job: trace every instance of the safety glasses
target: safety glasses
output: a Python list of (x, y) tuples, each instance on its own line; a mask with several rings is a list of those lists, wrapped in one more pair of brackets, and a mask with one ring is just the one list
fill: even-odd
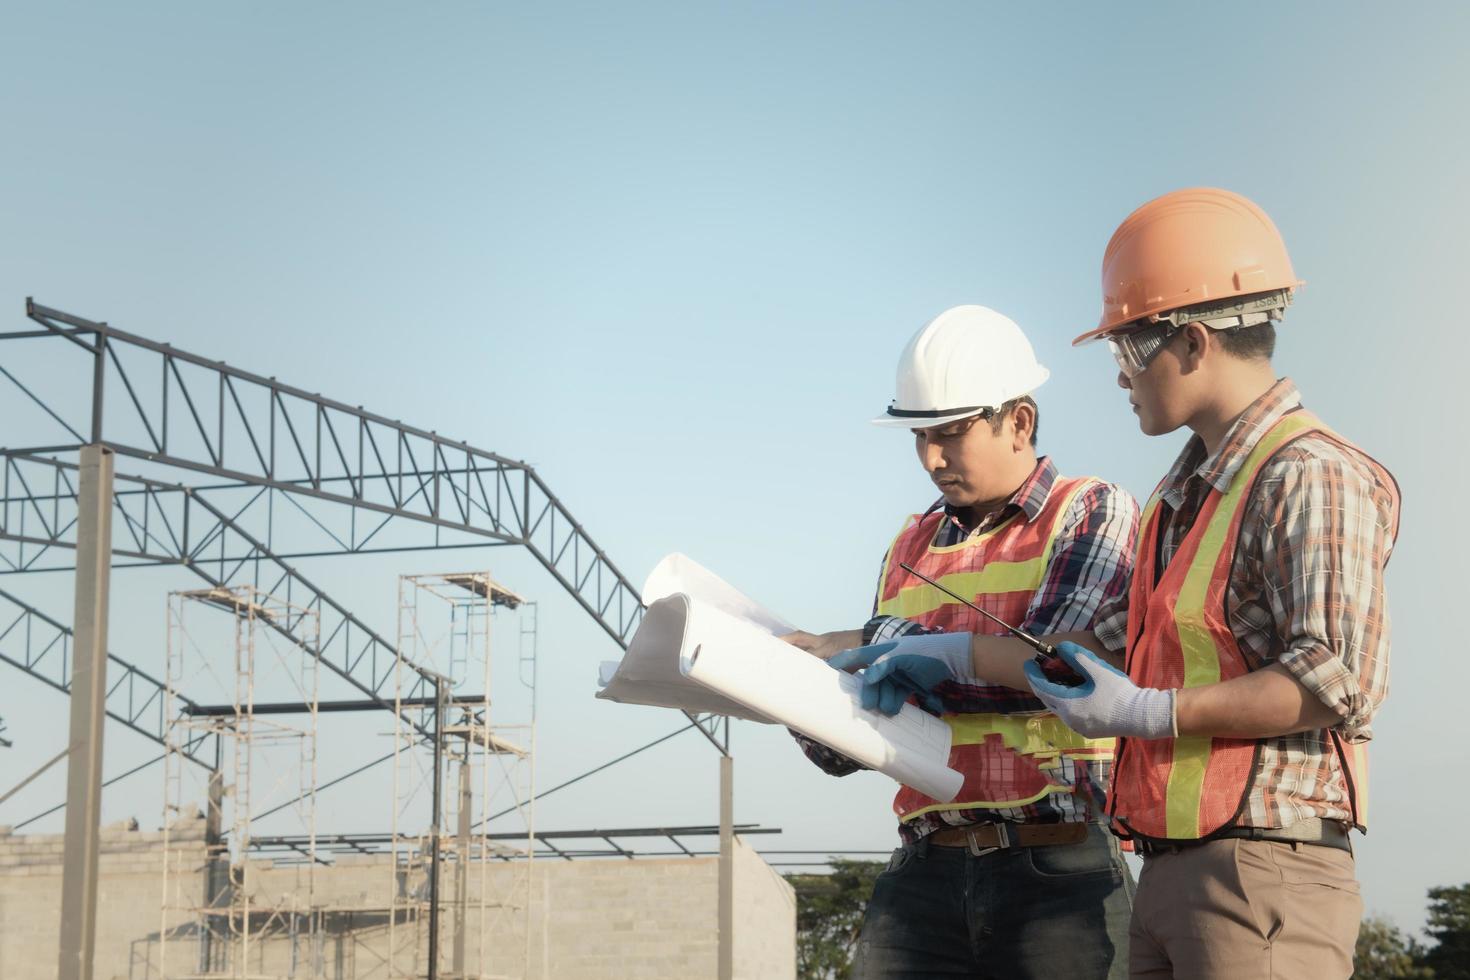
[(981, 409), (978, 413), (942, 426), (910, 429), (915, 436), (927, 434), (931, 437), (955, 438), (964, 435), (978, 422), (983, 420), (987, 422), (994, 418), (999, 410), (994, 408), (987, 407)]
[(1171, 322), (1166, 320), (1128, 332), (1108, 337), (1108, 345), (1122, 373), (1130, 380), (1142, 373), (1165, 346), (1170, 338), (1178, 328)]

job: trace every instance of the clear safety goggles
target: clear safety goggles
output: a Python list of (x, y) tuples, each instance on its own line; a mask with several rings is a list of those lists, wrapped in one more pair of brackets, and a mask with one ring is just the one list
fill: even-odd
[(1108, 346), (1124, 376), (1130, 380), (1141, 374), (1164, 347), (1179, 327), (1169, 321), (1164, 320), (1141, 328), (1107, 337)]

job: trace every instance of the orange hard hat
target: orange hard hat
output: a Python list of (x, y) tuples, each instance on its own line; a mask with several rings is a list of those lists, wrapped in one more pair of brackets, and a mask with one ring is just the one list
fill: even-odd
[[(1277, 312), (1290, 302), (1292, 292), (1299, 284), (1280, 233), (1262, 209), (1241, 195), (1215, 188), (1190, 188), (1169, 193), (1143, 204), (1122, 222), (1107, 245), (1102, 264), (1103, 307), (1098, 326), (1073, 340), (1074, 345), (1097, 339), (1128, 324), (1145, 319), (1201, 320), (1269, 309)], [(1188, 311), (1189, 318), (1163, 316), (1178, 309)]]

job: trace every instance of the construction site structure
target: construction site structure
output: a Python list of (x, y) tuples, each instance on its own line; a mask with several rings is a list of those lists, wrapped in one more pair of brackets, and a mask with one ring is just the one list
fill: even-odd
[[(246, 586), (174, 592), (169, 595), (165, 696), (166, 738), (163, 818), (163, 893), (157, 955), (159, 976), (176, 980), (212, 978), (315, 978), (323, 976), (321, 912), (315, 900), (318, 662), (313, 653), (320, 633), (317, 613)], [(277, 877), (267, 891), (257, 875), (261, 863), (250, 855), (254, 814), (289, 796), (286, 807), (303, 837), (305, 861), (295, 867), (287, 888)], [(204, 788), (205, 854), (201, 868), (196, 846), (172, 847), (171, 830), (200, 816), (199, 769), (184, 758), (184, 750), (206, 734), (214, 735), (221, 757)], [(300, 724), (255, 714), (257, 677), (268, 670), (274, 686), (300, 702)], [(229, 690), (232, 701), (209, 712), (180, 712), (176, 696), (181, 689), (200, 690), (209, 683)], [(208, 628), (222, 611), (231, 617), (233, 644), (218, 642), (220, 630)]]
[[(156, 956), (158, 975), (173, 980), (363, 976), (472, 980), (529, 976), (533, 930), (530, 919), (536, 848), (533, 753), (536, 664), (535, 604), (495, 582), (488, 572), (401, 576), (399, 583), (399, 651), (393, 684), (393, 779), (384, 877), (377, 894), (362, 893), (358, 900), (317, 890), (318, 870), (333, 863), (318, 851), (315, 810), (319, 713), (316, 647), (319, 629), (315, 612), (246, 586), (170, 593), (165, 686), (166, 740), (162, 904)], [(522, 610), (510, 684), (523, 686), (521, 718), (492, 707), (492, 618), (503, 609)], [(284, 811), (291, 833), (270, 835), (290, 847), (275, 860), (258, 851), (252, 822)], [(211, 735), (219, 759), (207, 774), (184, 756)], [(211, 707), (177, 697), (181, 689), (218, 691), (229, 699)], [(372, 710), (373, 705), (331, 703), (329, 710)], [(416, 696), (426, 676), (433, 681), (433, 696)], [(265, 688), (275, 701), (263, 705), (256, 696)], [(196, 823), (204, 820), (202, 860)]]
[[(113, 950), (126, 941), (130, 975), (151, 977), (156, 953), (167, 951), (169, 974), (308, 975), (324, 961), (329, 976), (383, 977), (396, 966), (384, 956), (391, 931), (429, 977), (454, 971), (457, 934), (467, 975), (479, 937), (470, 922), (440, 945), (427, 919), (457, 914), (455, 896), (475, 894), (474, 854), (494, 856), (497, 873), (511, 868), (521, 832), (508, 838), (492, 819), (531, 820), (528, 791), (506, 814), (485, 800), (485, 774), (531, 763), (500, 743), (534, 755), (534, 698), (530, 733), (506, 732), (503, 700), (490, 712), (490, 689), (470, 690), (456, 655), (423, 669), (333, 594), (342, 573), (305, 576), (294, 560), (512, 545), (532, 557), (566, 596), (624, 650), (644, 615), (638, 591), (530, 465), (391, 417), (27, 299), (29, 328), (6, 330), (0, 422), (0, 575), (15, 577), (1, 590), (0, 660), (73, 700), (69, 747), (21, 781), (22, 786), (66, 758), (66, 801), (13, 824), (16, 830), (65, 808), (65, 841), (0, 841), (0, 862), (24, 861), (36, 874), (1, 879), (10, 911), (51, 902), (52, 849), (60, 847), (58, 958), (66, 977), (90, 975), (100, 920)], [(232, 663), (218, 705), (206, 704), (184, 662), (169, 682), (109, 641), (106, 625), (111, 572), (136, 566), (170, 566), (212, 591), (250, 588), (248, 598), (216, 596), (257, 635), (274, 637), (323, 668), (324, 697), (270, 705), (259, 688), (240, 694)], [(269, 807), (266, 774), (303, 773), (316, 762), (316, 715), (339, 711), (376, 712), (395, 729), (395, 773), (406, 773), (426, 753), (435, 793), (405, 781), (402, 795), (428, 795), (432, 813), (407, 804), (381, 855), (361, 834), (331, 834), (346, 850), (333, 868), (322, 865), (313, 794), (380, 763), (369, 762), (323, 783), (303, 782), (298, 798)], [(177, 866), (199, 868), (193, 896), (178, 891), (157, 935), (143, 935), (133, 912), (169, 905), (153, 898), (98, 916), (99, 853), (130, 869), (159, 843), (142, 831), (100, 826), (101, 792), (155, 762), (103, 777), (103, 719), (162, 747), (169, 764), (170, 850), (204, 849)], [(543, 919), (540, 974), (573, 975), (584, 942), (605, 950), (622, 936), (593, 928), (608, 921), (605, 900), (586, 918), (555, 897), (550, 881), (597, 875), (570, 867), (572, 855), (636, 855), (616, 839), (629, 833), (665, 835), (692, 861), (703, 861), (678, 841), (690, 828), (597, 828), (523, 834), (543, 847)], [(728, 719), (692, 714), (681, 731), (698, 731), (720, 754), (717, 974), (733, 975), (736, 849)], [(359, 871), (387, 879), (379, 864), (397, 861), (401, 850), (405, 877), (416, 860), (436, 894), (363, 894)], [(38, 574), (75, 571), (71, 620), (11, 589)], [(274, 858), (256, 865), (256, 822), (285, 810), (301, 825), (296, 833), (272, 834)], [(280, 598), (313, 612), (312, 637), (259, 613)], [(250, 954), (295, 928), (287, 964), (247, 964)], [(530, 884), (485, 899), (486, 909), (521, 914)], [(463, 758), (458, 781), (470, 784), (470, 807), (444, 789), (446, 767)], [(548, 790), (555, 791), (676, 736), (673, 732)], [(496, 951), (527, 942), (524, 928), (512, 941), (497, 937), (493, 972), (513, 973)], [(267, 752), (296, 753), (297, 766), (261, 766)], [(249, 902), (250, 914), (211, 914), (222, 903)], [(317, 915), (263, 915), (274, 906), (315, 909)], [(686, 896), (668, 904), (694, 916), (703, 904)], [(564, 846), (578, 838), (606, 842), (606, 849)], [(299, 897), (283, 905), (259, 896), (287, 892)], [(459, 834), (460, 810), (470, 811), (470, 833)], [(578, 923), (548, 940), (559, 919)], [(690, 975), (682, 960), (668, 965), (674, 976)], [(289, 880), (308, 881), (306, 902)]]
[[(532, 929), (529, 921), (535, 850), (534, 794), (535, 604), (495, 582), (487, 571), (403, 576), (399, 579), (398, 648), (403, 657), (395, 669), (394, 779), (390, 837), (392, 905), (388, 917), (388, 976), (469, 979), (528, 975)], [(518, 682), (528, 689), (531, 710), (519, 721), (502, 718), (492, 699), (491, 621), (497, 610), (525, 608), (516, 660)], [(425, 673), (436, 681), (432, 704), (404, 703), (404, 694)], [(490, 949), (490, 935), (521, 934), (520, 949)], [(491, 821), (504, 817), (520, 838), (491, 837)], [(511, 860), (513, 873), (491, 876), (488, 869), (495, 860)], [(443, 943), (443, 913), (451, 914), (451, 942)], [(507, 972), (485, 972), (492, 960)], [(456, 790), (445, 792), (453, 772)]]

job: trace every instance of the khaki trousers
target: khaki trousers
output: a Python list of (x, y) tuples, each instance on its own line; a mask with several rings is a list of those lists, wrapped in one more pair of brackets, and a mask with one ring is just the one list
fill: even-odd
[(1228, 839), (1145, 857), (1130, 923), (1130, 977), (1193, 980), (1325, 980), (1351, 977), (1353, 953), (1363, 908), (1351, 853), (1336, 848), (1275, 842)]

